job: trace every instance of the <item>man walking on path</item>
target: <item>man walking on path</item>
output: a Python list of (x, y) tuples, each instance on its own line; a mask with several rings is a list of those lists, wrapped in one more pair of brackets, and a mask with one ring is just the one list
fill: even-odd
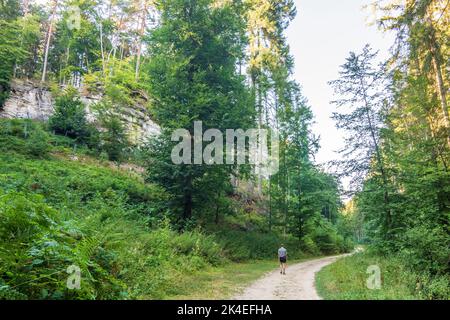
[(280, 274), (286, 275), (285, 274), (286, 267), (287, 261), (287, 251), (282, 244), (280, 248), (278, 250), (278, 256), (280, 264)]

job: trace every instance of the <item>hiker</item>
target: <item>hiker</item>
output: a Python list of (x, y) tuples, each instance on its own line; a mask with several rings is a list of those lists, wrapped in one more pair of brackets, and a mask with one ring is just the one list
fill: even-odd
[(281, 274), (285, 275), (286, 273), (285, 272), (287, 264), (287, 251), (284, 247), (282, 243), (281, 246), (278, 250), (278, 256), (280, 264), (280, 274)]

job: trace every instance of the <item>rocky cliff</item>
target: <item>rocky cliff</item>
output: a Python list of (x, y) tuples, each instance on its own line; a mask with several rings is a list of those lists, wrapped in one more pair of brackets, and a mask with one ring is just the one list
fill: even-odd
[[(50, 91), (48, 88), (42, 87), (31, 81), (14, 79), (11, 84), (11, 91), (10, 96), (5, 103), (4, 107), (0, 112), (0, 118), (26, 118), (46, 121), (54, 113), (54, 100)], [(150, 136), (159, 134), (160, 128), (149, 116), (145, 106), (138, 104), (124, 108), (119, 114), (127, 128), (127, 132), (131, 142), (138, 144), (145, 142)], [(81, 94), (81, 100), (85, 103), (86, 107), (87, 118), (89, 122), (96, 122), (96, 116), (89, 106), (102, 100), (100, 96)]]

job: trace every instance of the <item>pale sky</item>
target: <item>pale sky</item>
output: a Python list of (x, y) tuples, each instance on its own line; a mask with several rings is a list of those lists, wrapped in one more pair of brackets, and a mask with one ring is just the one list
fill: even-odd
[(388, 58), (388, 51), (392, 43), (392, 36), (385, 35), (374, 26), (368, 26), (370, 11), (361, 9), (363, 6), (372, 2), (371, 0), (296, 0), (297, 16), (287, 30), (287, 34), (291, 52), (295, 59), (295, 78), (303, 88), (303, 93), (308, 100), (314, 114), (316, 123), (313, 128), (315, 134), (321, 136), (321, 148), (316, 157), (317, 163), (322, 163), (339, 158), (338, 154), (334, 152), (342, 146), (342, 132), (337, 130), (333, 121), (330, 117), (335, 107), (329, 103), (333, 98), (333, 91), (327, 82), (338, 78), (339, 66), (343, 64), (350, 51), (360, 52), (367, 42), (376, 50), (380, 50), (380, 58)]

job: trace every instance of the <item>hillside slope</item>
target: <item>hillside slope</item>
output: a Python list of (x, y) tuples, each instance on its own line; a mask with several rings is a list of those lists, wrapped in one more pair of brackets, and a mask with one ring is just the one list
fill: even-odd
[[(251, 219), (252, 213), (247, 214), (249, 221), (238, 215), (230, 218), (230, 223), (225, 222), (221, 228), (206, 226), (202, 232), (200, 227), (181, 233), (171, 230), (163, 204), (170, 200), (161, 188), (144, 182), (144, 178), (139, 170), (130, 170), (131, 165), (118, 167), (105, 160), (93, 158), (87, 149), (80, 147), (74, 152), (72, 139), (45, 133), (43, 124), (22, 120), (2, 120), (0, 128), (0, 298), (15, 299), (158, 299), (195, 294), (195, 288), (201, 288), (196, 275), (201, 269), (207, 274), (213, 270), (227, 266), (233, 261), (243, 261), (251, 259), (271, 259), (281, 239), (277, 234), (259, 231), (256, 216)], [(72, 274), (67, 272), (70, 266), (79, 267), (81, 275), (81, 285), (79, 290), (69, 290), (66, 283)], [(302, 244), (293, 239), (285, 239), (290, 246), (293, 257), (302, 257), (312, 254), (302, 249)], [(249, 280), (253, 279), (271, 268), (272, 264), (263, 264), (259, 273), (250, 273)], [(202, 281), (213, 281), (207, 277)]]

